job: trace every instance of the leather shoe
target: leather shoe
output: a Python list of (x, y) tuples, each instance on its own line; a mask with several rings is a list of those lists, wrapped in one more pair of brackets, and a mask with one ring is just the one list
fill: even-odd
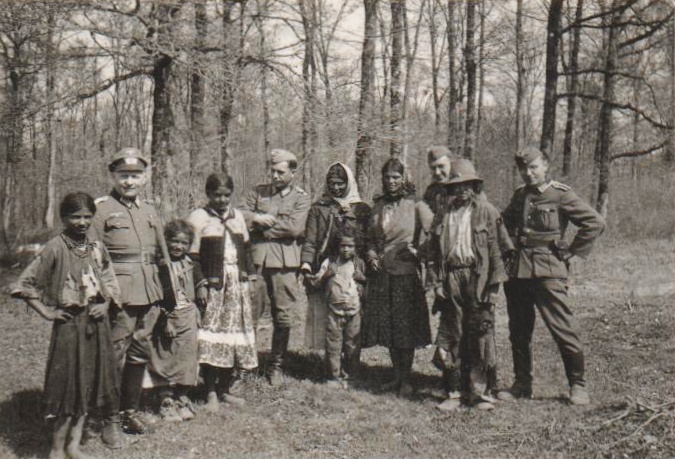
[(570, 401), (572, 405), (581, 406), (590, 405), (590, 397), (588, 391), (582, 386), (577, 385), (573, 385), (570, 390)]
[(110, 449), (119, 449), (125, 447), (125, 440), (122, 432), (120, 416), (116, 415), (117, 416), (112, 416), (107, 419), (101, 431), (101, 440), (104, 445), (105, 446)]
[(532, 389), (529, 387), (525, 387), (516, 383), (514, 383), (510, 389), (506, 390), (498, 391), (497, 398), (502, 401), (514, 401), (517, 399), (532, 399)]

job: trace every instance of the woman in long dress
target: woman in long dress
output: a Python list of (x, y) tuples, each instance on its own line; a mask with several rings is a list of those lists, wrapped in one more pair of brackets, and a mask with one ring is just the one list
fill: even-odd
[(240, 403), (244, 401), (228, 393), (234, 369), (253, 370), (258, 366), (249, 282), (255, 279), (249, 245), (249, 236), (243, 216), (239, 211), (231, 207), (231, 198), (234, 186), (230, 176), (220, 173), (213, 173), (207, 179), (205, 189), (209, 201), (207, 206), (193, 211), (187, 220), (195, 227), (195, 238), (190, 251), (193, 258), (198, 259), (206, 280), (197, 287), (198, 296), (207, 296), (207, 305), (203, 314), (201, 327), (198, 334), (198, 349), (199, 361), (202, 366), (207, 394), (207, 410), (216, 412), (219, 408), (219, 394), (225, 402)]
[(362, 329), (362, 343), (364, 348), (379, 345), (389, 348), (395, 376), (393, 381), (384, 387), (398, 390), (400, 396), (412, 395), (411, 375), (415, 349), (431, 343), (429, 316), (419, 271), (419, 261), (413, 244), (417, 212), (412, 185), (407, 182), (404, 165), (394, 157), (386, 162), (382, 170), (383, 194), (375, 198), (369, 229), (366, 259), (370, 274), (368, 282)]

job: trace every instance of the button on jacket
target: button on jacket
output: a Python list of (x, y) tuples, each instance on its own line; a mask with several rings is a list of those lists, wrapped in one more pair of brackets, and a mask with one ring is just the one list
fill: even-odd
[(96, 199), (97, 210), (92, 225), (92, 230), (97, 238), (104, 243), (110, 255), (121, 292), (122, 306), (136, 306), (152, 304), (161, 300), (163, 295), (156, 262), (159, 251), (157, 232), (162, 230), (158, 214), (153, 206), (137, 198), (134, 202), (128, 205), (121, 202), (119, 194), (114, 191), (110, 195)]
[[(267, 268), (296, 268), (300, 267), (302, 241), (310, 204), (310, 197), (305, 191), (297, 187), (292, 187), (287, 193), (279, 192), (270, 184), (258, 186), (248, 194), (245, 203), (241, 209), (249, 229), (252, 246), (253, 261), (255, 265)], [(253, 219), (256, 213), (262, 213), (269, 214), (276, 218), (276, 224), (270, 228), (264, 228), (254, 224)]]
[(539, 187), (522, 186), (516, 190), (510, 203), (503, 213), (503, 220), (517, 250), (517, 257), (513, 265), (510, 275), (516, 278), (568, 278), (568, 268), (556, 249), (564, 238), (567, 227), (570, 222), (578, 227), (578, 231), (567, 249), (571, 255), (585, 257), (590, 253), (594, 241), (604, 231), (605, 222), (601, 215), (574, 193), (569, 186), (555, 181), (550, 181)]

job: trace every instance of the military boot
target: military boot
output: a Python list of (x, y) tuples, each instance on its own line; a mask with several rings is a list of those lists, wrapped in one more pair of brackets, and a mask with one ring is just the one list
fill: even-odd
[(284, 357), (288, 347), (290, 335), (290, 328), (285, 328), (275, 327), (273, 334), (268, 375), (270, 385), (275, 387), (283, 385), (284, 381), (284, 377), (281, 369)]
[(512, 349), (515, 377), (515, 381), (509, 390), (500, 391), (497, 395), (497, 399), (504, 401), (512, 401), (523, 398), (528, 399), (532, 397), (532, 356), (529, 347), (522, 349)]
[(581, 406), (590, 404), (590, 397), (585, 387), (585, 383), (584, 374), (585, 370), (584, 357), (583, 353), (575, 353), (573, 354), (563, 354), (563, 361), (570, 388), (570, 400), (571, 404)]

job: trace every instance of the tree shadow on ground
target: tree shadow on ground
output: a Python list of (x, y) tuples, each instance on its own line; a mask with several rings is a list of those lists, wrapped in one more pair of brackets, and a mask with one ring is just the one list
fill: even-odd
[(12, 449), (18, 457), (46, 457), (49, 451), (51, 443), (51, 428), (50, 423), (44, 420), (42, 406), (42, 394), (40, 390), (33, 389), (19, 392), (12, 394), (10, 398), (0, 403), (0, 439)]

